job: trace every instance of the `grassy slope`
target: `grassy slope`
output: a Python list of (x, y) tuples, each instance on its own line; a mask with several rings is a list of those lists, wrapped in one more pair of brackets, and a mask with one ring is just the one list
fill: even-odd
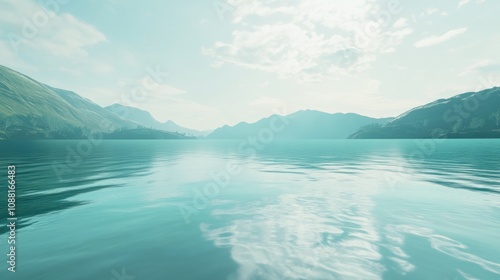
[(117, 128), (122, 127), (136, 127), (134, 123), (124, 120), (104, 109), (72, 92), (51, 88), (11, 69), (0, 65), (0, 139), (21, 137), (34, 138), (58, 138), (50, 132), (66, 130), (76, 135), (76, 130), (88, 130), (100, 128), (101, 121), (103, 120)]
[(126, 126), (130, 126), (131, 123), (123, 120), (92, 102), (83, 98), (72, 92), (52, 88), (36, 81), (24, 75), (0, 65), (0, 95), (1, 99), (0, 106), (0, 114), (4, 116), (21, 115), (28, 116), (26, 115), (42, 116), (56, 123), (60, 122), (77, 127), (95, 128), (99, 125), (100, 121), (104, 118), (118, 127)]
[(500, 126), (494, 115), (500, 113), (500, 88), (496, 87), (476, 92), (470, 92), (457, 95), (450, 98), (437, 100), (428, 104), (414, 108), (404, 113), (384, 126), (370, 129), (361, 130), (353, 134), (350, 138), (368, 139), (381, 138), (431, 138), (436, 136), (454, 138), (499, 138), (499, 132)]

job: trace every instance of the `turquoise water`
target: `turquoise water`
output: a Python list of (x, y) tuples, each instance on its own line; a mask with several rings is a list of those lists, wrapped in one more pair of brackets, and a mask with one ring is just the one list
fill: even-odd
[[(500, 279), (500, 140), (449, 140), (429, 146), (413, 140), (355, 140), (276, 142), (260, 146), (256, 153), (238, 141), (106, 141), (93, 147), (77, 141), (0, 142), (0, 166), (6, 181), (7, 165), (15, 163), (17, 171), (18, 217), (22, 227), (17, 232), (17, 273), (7, 272), (7, 238), (6, 227), (0, 231), (0, 247), (3, 260), (0, 265), (0, 279), (104, 279), (108, 280), (225, 279)], [(0, 214), (2, 226), (6, 220), (6, 190), (1, 193)], [(83, 156), (78, 159), (75, 155), (78, 148)]]

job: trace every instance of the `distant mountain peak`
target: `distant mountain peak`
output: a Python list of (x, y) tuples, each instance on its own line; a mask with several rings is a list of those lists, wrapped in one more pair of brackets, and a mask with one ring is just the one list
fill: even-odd
[[(339, 113), (333, 114), (315, 110), (299, 110), (284, 117), (290, 121), (282, 131), (275, 133), (274, 137), (284, 139), (344, 139), (356, 131), (363, 126), (375, 123), (385, 123), (389, 119), (376, 119), (352, 113), (348, 114)], [(258, 136), (260, 132), (271, 127), (270, 122), (277, 117), (283, 117), (275, 114), (252, 123), (241, 122), (234, 126), (223, 126), (217, 129), (208, 136), (208, 138), (221, 139), (242, 139)]]
[(139, 108), (127, 106), (116, 103), (105, 108), (119, 115), (128, 120), (133, 121), (145, 127), (152, 128), (165, 131), (181, 133), (198, 137), (205, 136), (209, 132), (205, 132), (191, 129), (180, 126), (171, 120), (167, 120), (166, 122), (162, 123), (157, 120), (147, 111), (143, 110)]

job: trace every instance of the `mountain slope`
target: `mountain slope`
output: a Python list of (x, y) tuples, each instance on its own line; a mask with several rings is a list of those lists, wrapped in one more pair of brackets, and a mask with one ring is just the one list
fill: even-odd
[(205, 136), (209, 132), (195, 130), (186, 128), (178, 125), (172, 121), (168, 121), (164, 123), (159, 122), (151, 116), (149, 112), (133, 107), (126, 106), (119, 104), (114, 104), (104, 108), (126, 119), (137, 123), (145, 127), (166, 131), (181, 133), (198, 137), (201, 136)]
[(477, 92), (469, 92), (461, 94), (445, 99), (440, 99), (430, 103), (412, 109), (402, 114), (395, 119), (383, 126), (358, 131), (351, 136), (351, 138), (421, 138), (444, 137), (457, 138), (500, 137), (500, 88), (496, 87), (484, 90)]
[(102, 121), (105, 121), (108, 126), (118, 128), (124, 127), (129, 128), (138, 127), (135, 123), (124, 120), (94, 103), (72, 92), (53, 88), (36, 81), (31, 78), (6, 67), (0, 65), (0, 139), (6, 139), (19, 138), (24, 139), (57, 138), (80, 138), (83, 132), (95, 129), (102, 129)]
[(391, 119), (376, 119), (351, 113), (345, 114), (340, 113), (332, 114), (311, 110), (305, 110), (296, 112), (285, 117), (274, 115), (251, 124), (243, 122), (233, 126), (225, 126), (217, 129), (206, 137), (212, 139), (242, 139), (257, 136), (259, 132), (270, 127), (270, 122), (276, 118), (285, 118), (288, 123), (282, 132), (276, 133), (275, 137), (279, 139), (344, 139), (362, 127), (367, 125), (378, 124), (384, 124)]

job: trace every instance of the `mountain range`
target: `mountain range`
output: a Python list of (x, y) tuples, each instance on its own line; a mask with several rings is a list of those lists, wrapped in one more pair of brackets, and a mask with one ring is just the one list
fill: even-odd
[(106, 138), (114, 138), (112, 132), (121, 130), (121, 137), (128, 135), (134, 138), (172, 139), (185, 138), (185, 136), (177, 133), (142, 129), (136, 132), (140, 124), (122, 118), (116, 114), (105, 109), (71, 91), (54, 88), (44, 84), (11, 69), (0, 65), (0, 139), (81, 139), (87, 137), (92, 133), (98, 131)]
[(284, 116), (273, 115), (267, 118), (262, 119), (254, 123), (250, 123), (242, 122), (234, 126), (224, 126), (215, 130), (206, 138), (213, 139), (243, 139), (257, 135), (262, 131), (270, 127), (270, 122), (274, 119), (284, 119), (283, 123), (285, 124), (283, 130), (275, 134), (275, 139), (344, 139), (364, 126), (378, 124), (383, 125), (392, 119), (389, 118), (376, 119), (352, 113), (345, 114), (341, 113), (331, 114), (319, 111), (311, 110), (303, 110)]
[(94, 131), (102, 132), (105, 139), (183, 139), (197, 137), (205, 137), (209, 139), (243, 139), (256, 136), (270, 128), (275, 119), (281, 120), (285, 126), (272, 136), (278, 139), (319, 139), (428, 138), (437, 137), (460, 138), (500, 138), (500, 88), (496, 87), (476, 92), (467, 92), (448, 98), (435, 101), (412, 109), (394, 118), (372, 118), (352, 113), (337, 113), (333, 114), (311, 110), (303, 110), (285, 116), (273, 115), (253, 123), (242, 122), (233, 126), (225, 125), (213, 131), (198, 131), (182, 127), (171, 121), (162, 123), (153, 118), (149, 112), (136, 108), (115, 104), (104, 108), (72, 91), (55, 88), (44, 84), (0, 64), (0, 140), (13, 139), (81, 139), (87, 137)]
[(141, 125), (145, 127), (160, 130), (174, 132), (196, 137), (202, 137), (207, 135), (212, 131), (200, 131), (187, 128), (178, 125), (174, 122), (170, 120), (162, 123), (153, 118), (151, 114), (147, 111), (137, 108), (123, 105), (114, 103), (114, 104), (104, 108), (126, 119), (132, 121)]

